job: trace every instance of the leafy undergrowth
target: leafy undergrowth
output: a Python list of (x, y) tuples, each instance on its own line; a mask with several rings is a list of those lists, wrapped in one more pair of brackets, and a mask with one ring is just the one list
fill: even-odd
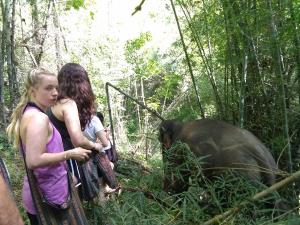
[[(162, 190), (163, 184), (163, 165), (160, 155), (155, 155), (146, 163), (143, 159), (137, 160), (138, 156), (126, 156), (122, 154), (119, 161), (116, 166), (117, 176), (122, 189), (121, 194), (112, 196), (110, 200), (104, 205), (93, 203), (85, 203), (84, 205), (90, 224), (109, 225), (164, 225), (169, 224), (171, 225), (202, 224), (215, 216), (224, 212), (233, 207), (237, 206), (242, 202), (244, 202), (259, 191), (264, 189), (264, 186), (259, 187), (241, 177), (236, 176), (231, 171), (222, 176), (217, 177), (212, 181), (204, 179), (201, 172), (201, 168), (192, 156), (189, 158), (185, 166), (178, 168), (174, 168), (174, 176), (176, 176), (176, 171), (183, 169), (194, 169), (189, 180), (189, 189), (180, 194), (176, 194), (170, 195)], [(250, 203), (245, 207), (240, 209), (239, 212), (221, 220), (217, 224), (235, 225), (264, 224), (282, 225), (285, 224), (300, 224), (299, 214), (289, 211), (282, 213), (273, 208), (273, 202), (279, 199), (278, 194), (273, 194), (256, 203)], [(17, 204), (27, 225), (28, 223), (21, 201), (22, 182), (24, 173), (24, 166), (18, 152), (11, 149), (2, 136), (0, 148), (1, 157), (5, 160), (11, 176), (11, 180)]]
[[(126, 158), (122, 157), (117, 166), (118, 178), (122, 187), (122, 191), (121, 195), (113, 197), (104, 207), (98, 205), (90, 206), (88, 210), (88, 215), (91, 220), (92, 224), (147, 225), (171, 224), (173, 225), (202, 224), (217, 215), (223, 213), (233, 207), (238, 206), (241, 202), (245, 202), (258, 192), (266, 187), (248, 181), (242, 177), (237, 177), (235, 173), (229, 172), (221, 176), (216, 177), (213, 181), (201, 178), (201, 182), (199, 182), (201, 172), (195, 170), (189, 181), (190, 186), (188, 190), (180, 194), (170, 195), (162, 191), (163, 177), (163, 167), (160, 156), (148, 161), (147, 165), (132, 159), (132, 157)], [(217, 224), (235, 225), (262, 224), (300, 224), (300, 218), (295, 212), (289, 211), (284, 213), (274, 207), (273, 203), (279, 199), (279, 195), (275, 193), (257, 202), (249, 202), (246, 207), (241, 207), (238, 213), (220, 220)], [(193, 162), (189, 161), (189, 168)]]

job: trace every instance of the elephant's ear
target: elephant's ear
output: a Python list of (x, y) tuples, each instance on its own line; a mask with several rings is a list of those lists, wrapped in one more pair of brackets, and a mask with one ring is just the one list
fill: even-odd
[(166, 134), (164, 135), (164, 139), (163, 144), (164, 142), (164, 147), (167, 149), (171, 148), (172, 144), (172, 139), (170, 134)]
[(166, 120), (164, 121), (163, 121), (160, 127), (160, 140), (163, 145), (163, 147), (167, 149), (171, 148), (171, 147), (175, 140), (182, 128), (182, 123), (176, 120)]
[(160, 128), (162, 129), (162, 141), (163, 147), (167, 149), (171, 148), (172, 142), (172, 135), (170, 131), (169, 131), (164, 127)]

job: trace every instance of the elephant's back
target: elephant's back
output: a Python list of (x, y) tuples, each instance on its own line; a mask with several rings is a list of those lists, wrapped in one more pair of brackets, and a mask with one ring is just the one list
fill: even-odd
[(269, 185), (275, 182), (275, 173), (278, 169), (273, 157), (269, 151), (265, 146), (255, 135), (248, 131), (234, 126), (228, 123), (222, 121), (210, 119), (202, 119), (199, 120), (188, 122), (183, 125), (180, 135), (181, 141), (185, 142), (189, 145), (196, 156), (200, 157), (204, 155), (211, 155), (211, 157), (206, 158), (208, 165), (219, 167), (225, 166), (226, 167), (233, 167), (239, 164), (242, 165), (249, 165), (250, 167), (263, 168), (268, 172), (260, 174), (262, 180)]
[(240, 129), (228, 123), (222, 121), (211, 119), (200, 119), (202, 120), (197, 120), (185, 123), (183, 126), (179, 136), (183, 140), (193, 140), (196, 142), (201, 142), (208, 139), (212, 138), (216, 143), (226, 146), (239, 142), (244, 142), (244, 136), (241, 132)]

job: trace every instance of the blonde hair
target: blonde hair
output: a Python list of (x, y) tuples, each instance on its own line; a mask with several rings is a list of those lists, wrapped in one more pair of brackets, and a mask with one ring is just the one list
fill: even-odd
[(27, 104), (31, 99), (30, 98), (30, 89), (38, 84), (41, 79), (42, 75), (47, 75), (56, 76), (55, 74), (48, 71), (42, 68), (36, 68), (38, 69), (33, 69), (28, 75), (26, 79), (25, 86), (25, 90), (11, 116), (11, 122), (8, 126), (6, 130), (9, 139), (13, 144), (13, 146), (17, 149), (19, 148), (20, 142), (20, 123), (23, 112)]

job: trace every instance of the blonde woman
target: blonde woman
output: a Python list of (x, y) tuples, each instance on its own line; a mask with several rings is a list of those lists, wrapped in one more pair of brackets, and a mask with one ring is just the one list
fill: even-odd
[[(80, 147), (74, 148), (66, 152), (64, 150), (61, 136), (57, 129), (53, 126), (48, 117), (45, 113), (46, 109), (54, 105), (58, 95), (58, 81), (56, 75), (44, 69), (35, 69), (28, 75), (26, 83), (25, 91), (19, 103), (13, 113), (11, 118), (11, 122), (7, 129), (8, 138), (13, 141), (15, 149), (21, 148), (24, 153), (27, 169), (32, 170), (35, 177), (37, 185), (46, 199), (50, 202), (54, 204), (60, 205), (67, 201), (69, 196), (68, 179), (66, 160), (71, 159), (79, 161), (84, 161), (88, 160), (91, 151)], [(24, 179), (22, 196), (24, 205), (32, 225), (38, 224), (38, 213), (34, 203), (27, 176)]]

